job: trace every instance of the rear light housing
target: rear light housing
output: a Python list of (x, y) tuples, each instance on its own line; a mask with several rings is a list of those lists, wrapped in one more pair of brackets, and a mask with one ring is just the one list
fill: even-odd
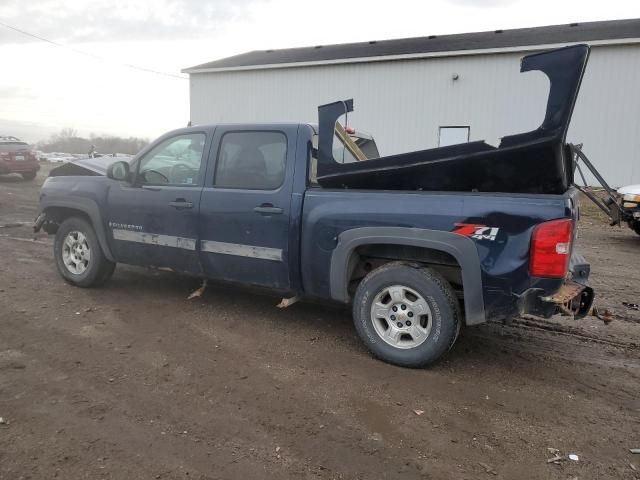
[(529, 271), (532, 276), (548, 278), (564, 278), (568, 270), (573, 234), (574, 223), (572, 219), (560, 219), (546, 222), (539, 224), (534, 230), (532, 236), (530, 252), (530, 262)]

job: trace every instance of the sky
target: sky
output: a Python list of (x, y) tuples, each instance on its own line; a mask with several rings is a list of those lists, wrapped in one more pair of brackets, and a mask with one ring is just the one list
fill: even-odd
[(567, 23), (640, 17), (640, 2), (632, 0), (585, 1), (565, 0), (402, 0), (378, 2), (370, 0), (324, 0), (320, 3), (297, 0), (85, 0), (81, 1), (43, 0), (0, 0), (0, 53), (2, 68), (0, 78), (0, 135), (15, 135), (33, 143), (65, 128), (74, 128), (80, 135), (99, 134), (143, 137), (152, 139), (171, 129), (185, 126), (189, 120), (189, 81), (180, 69), (252, 50), (282, 48), (547, 25)]

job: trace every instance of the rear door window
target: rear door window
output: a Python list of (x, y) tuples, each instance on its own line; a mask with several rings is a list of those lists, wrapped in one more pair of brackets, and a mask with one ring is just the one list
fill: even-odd
[(287, 139), (284, 133), (273, 131), (248, 131), (244, 132), (229, 132), (224, 134), (221, 141), (216, 166), (214, 185), (218, 187), (242, 189), (269, 190), (274, 190), (280, 187), (284, 180), (287, 149)]

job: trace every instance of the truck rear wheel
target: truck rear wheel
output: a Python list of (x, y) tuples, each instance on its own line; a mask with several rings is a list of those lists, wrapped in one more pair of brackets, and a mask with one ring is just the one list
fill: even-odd
[(92, 287), (102, 285), (111, 277), (115, 268), (115, 264), (106, 258), (101, 248), (96, 235), (91, 225), (85, 219), (77, 217), (71, 217), (62, 222), (56, 233), (54, 244), (54, 256), (57, 268), (64, 280), (78, 287)]
[(460, 308), (453, 290), (448, 282), (439, 274), (432, 269), (395, 262), (383, 266), (369, 273), (358, 286), (353, 302), (353, 316), (356, 329), (360, 337), (373, 355), (387, 362), (406, 367), (423, 367), (436, 361), (452, 347), (457, 337), (461, 323)]
[(23, 180), (28, 181), (32, 180), (36, 178), (37, 172), (25, 172), (21, 174)]

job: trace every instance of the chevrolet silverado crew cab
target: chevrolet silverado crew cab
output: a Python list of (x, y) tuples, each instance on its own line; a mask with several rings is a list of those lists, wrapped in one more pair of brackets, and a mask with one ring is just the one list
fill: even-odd
[(550, 316), (558, 311), (583, 316), (592, 304), (593, 292), (587, 285), (589, 267), (573, 249), (578, 211), (577, 191), (572, 185), (571, 156), (564, 137), (588, 55), (588, 46), (578, 46), (524, 57), (521, 69), (540, 69), (552, 79), (546, 118), (539, 130), (504, 138), (498, 147), (475, 142), (380, 158), (374, 139), (338, 122), (338, 117), (354, 108), (351, 99), (319, 106), (319, 124), (291, 123), (202, 125), (171, 131), (129, 160), (107, 164), (105, 159), (86, 159), (56, 168), (42, 187), (37, 228), (55, 235), (54, 256), (58, 271), (66, 281), (79, 287), (97, 286), (109, 279), (117, 263), (166, 268), (194, 276), (271, 289), (285, 297), (324, 299), (351, 305), (357, 334), (376, 357), (398, 365), (416, 367), (433, 363), (452, 347), (462, 325), (471, 326), (528, 313)]

